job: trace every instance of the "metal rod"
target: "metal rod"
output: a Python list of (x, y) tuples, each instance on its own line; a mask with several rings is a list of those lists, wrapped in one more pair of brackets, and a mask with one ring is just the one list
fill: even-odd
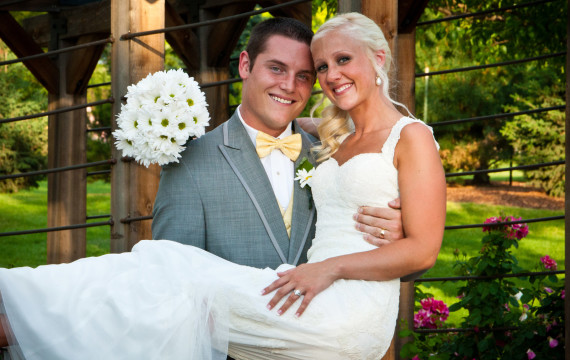
[(53, 56), (51, 55), (56, 55), (62, 53), (73, 51), (92, 46), (98, 45), (106, 43), (111, 43), (115, 40), (111, 37), (105, 39), (86, 43), (79, 45), (67, 47), (63, 49), (55, 50), (23, 57), (16, 59), (4, 61), (0, 62), (0, 66), (5, 65), (22, 62), (39, 58)]
[(475, 280), (489, 280), (501, 278), (508, 278), (533, 277), (537, 276), (563, 274), (565, 273), (565, 270), (559, 270), (557, 271), (529, 272), (512, 274), (502, 274), (483, 276), (466, 276), (448, 277), (426, 278), (413, 280), (417, 283), (426, 282), (454, 281)]
[(560, 220), (565, 219), (565, 215), (556, 216), (537, 218), (511, 221), (492, 224), (473, 224), (465, 225), (445, 226), (445, 230), (453, 230), (473, 228), (486, 227), (502, 225), (514, 224), (525, 223), (533, 223), (538, 222), (549, 221)]
[(108, 103), (113, 103), (115, 98), (109, 98), (102, 100), (96, 101), (89, 103), (61, 108), (41, 113), (34, 114), (23, 116), (11, 118), (3, 119), (0, 120), (0, 124), (30, 119), (35, 118), (72, 111), (84, 108), (91, 106), (95, 106)]
[(289, 2), (276, 5), (257, 10), (221, 18), (217, 19), (194, 23), (153, 30), (125, 34), (121, 35), (120, 40), (128, 40), (137, 37), (169, 32), (217, 24), (223, 22), (252, 16), (281, 8), (295, 5), (306, 2), (313, 1), (311, 0), (295, 0)]
[(104, 86), (108, 86), (112, 84), (111, 82), (105, 82), (103, 83), (88, 85), (87, 88), (92, 88)]
[(560, 160), (558, 161), (528, 165), (524, 165), (512, 167), (503, 168), (495, 169), (489, 169), (469, 171), (464, 172), (450, 173), (445, 174), (446, 177), (451, 177), (472, 175), (476, 174), (501, 172), (513, 170), (526, 170), (549, 166), (564, 165), (566, 160)]
[(98, 127), (100, 128), (95, 128), (87, 129), (86, 132), (100, 132), (109, 131), (113, 128), (109, 127)]
[(504, 12), (510, 10), (543, 4), (546, 3), (555, 1), (557, 0), (541, 0), (543, 1), (538, 1), (516, 5), (507, 7), (487, 10), (472, 13), (468, 13), (446, 17), (444, 18), (431, 20), (417, 23), (416, 26), (421, 26), (428, 25), (436, 23), (450, 21), (465, 18), (472, 17), (489, 14), (489, 13)]
[(9, 236), (23, 235), (30, 234), (50, 232), (57, 231), (75, 229), (93, 227), (109, 225), (113, 225), (114, 224), (113, 220), (107, 220), (109, 221), (80, 224), (71, 225), (55, 227), (39, 229), (19, 231), (8, 232), (0, 233), (0, 237)]
[(87, 220), (89, 220), (101, 218), (110, 218), (111, 216), (111, 214), (104, 214), (102, 215), (87, 216), (86, 219)]
[(566, 105), (562, 105), (558, 106), (554, 106), (545, 108), (534, 109), (516, 112), (480, 116), (476, 117), (445, 121), (430, 123), (429, 126), (434, 127), (449, 125), (460, 123), (475, 121), (479, 121), (483, 120), (494, 119), (508, 118), (521, 115), (552, 111), (565, 109)]
[(485, 65), (480, 65), (439, 71), (435, 71), (427, 73), (416, 73), (415, 76), (416, 78), (421, 77), (430, 76), (460, 72), (464, 72), (469, 71), (489, 68), (528, 62), (562, 56), (566, 55), (566, 51), (560, 52), (551, 54), (517, 60), (513, 60)]
[(115, 164), (117, 160), (113, 159), (89, 163), (74, 165), (64, 167), (48, 169), (44, 170), (16, 174), (4, 175), (0, 176), (0, 180), (3, 180), (15, 178), (31, 176), (42, 175), (52, 173), (72, 170), (91, 167), (110, 164)]
[(153, 216), (151, 215), (146, 215), (148, 216), (131, 217), (127, 217), (120, 220), (121, 223), (126, 224), (137, 221), (149, 220), (153, 219)]

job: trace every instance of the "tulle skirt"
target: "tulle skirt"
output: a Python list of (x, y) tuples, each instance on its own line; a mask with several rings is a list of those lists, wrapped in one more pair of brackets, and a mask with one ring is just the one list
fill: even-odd
[[(37, 268), (0, 269), (0, 289), (2, 309), (10, 326), (10, 352), (13, 359), (168, 359), (225, 360), (227, 354), (237, 359), (379, 359), (389, 346), (394, 330), (398, 307), (399, 281), (375, 282), (339, 280), (315, 298), (300, 319), (295, 317), (293, 308), (281, 316), (265, 308), (272, 295), (262, 296), (260, 291), (277, 278), (276, 270), (252, 268), (231, 263), (200, 249), (169, 241), (140, 241), (131, 252), (84, 259), (68, 264), (42, 266)], [(277, 271), (282, 271), (293, 266), (284, 264)]]

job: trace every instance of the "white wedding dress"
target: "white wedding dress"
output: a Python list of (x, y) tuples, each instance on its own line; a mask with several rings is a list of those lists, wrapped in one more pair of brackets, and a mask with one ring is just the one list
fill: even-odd
[[(277, 278), (276, 271), (236, 265), (196, 248), (169, 241), (151, 241), (138, 242), (132, 252), (82, 259), (70, 264), (42, 266), (38, 268), (0, 269), (0, 290), (4, 309), (12, 330), (11, 349), (13, 358), (36, 359), (225, 359), (225, 353), (237, 359), (381, 359), (389, 346), (395, 330), (399, 298), (399, 279), (382, 282), (351, 280), (338, 280), (315, 298), (300, 318), (293, 316), (299, 301), (282, 316), (265, 308), (272, 295), (261, 296), (260, 291)], [(352, 216), (360, 205), (385, 207), (390, 200), (398, 197), (397, 171), (393, 165), (394, 150), (403, 126), (417, 120), (402, 118), (394, 127), (381, 152), (361, 154), (339, 166), (334, 159), (327, 160), (317, 168), (311, 185), (318, 213), (316, 236), (308, 254), (309, 262), (321, 261), (330, 257), (374, 249), (354, 227)], [(281, 265), (278, 270), (289, 269), (291, 265)]]

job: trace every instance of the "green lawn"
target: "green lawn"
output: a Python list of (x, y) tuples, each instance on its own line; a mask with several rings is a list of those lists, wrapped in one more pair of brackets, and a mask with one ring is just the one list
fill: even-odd
[[(0, 201), (3, 205), (0, 220), (0, 232), (5, 232), (46, 227), (47, 188), (45, 180), (39, 188), (12, 194), (0, 194)], [(560, 269), (564, 268), (564, 220), (529, 224), (529, 235), (521, 241), (520, 247), (515, 253), (522, 267), (532, 270), (538, 270), (539, 258), (547, 253), (557, 261)], [(37, 266), (46, 262), (46, 233), (7, 237), (0, 237), (0, 267)], [(449, 202), (446, 225), (453, 225), (482, 223), (486, 218), (503, 214), (526, 218), (535, 218), (562, 215), (563, 211), (538, 210), (512, 207)], [(452, 252), (457, 249), (471, 256), (476, 255), (480, 247), (482, 232), (481, 228), (446, 231), (441, 252), (435, 267), (426, 273), (423, 277), (443, 277), (454, 276), (453, 264), (456, 262)], [(100, 181), (88, 184), (88, 208), (87, 212), (90, 216), (110, 213), (110, 185)], [(109, 252), (109, 226), (87, 228), (87, 250), (88, 256), (100, 255)], [(445, 283), (425, 283), (420, 285), (423, 290), (434, 294), (438, 299), (443, 300), (449, 305), (456, 301), (456, 290), (460, 283), (447, 282)], [(457, 323), (461, 314), (453, 313), (450, 317), (449, 323)], [(100, 221), (105, 219), (94, 219)]]
[[(2, 213), (0, 217), (0, 232), (7, 232), (43, 228), (47, 228), (47, 181), (41, 181), (39, 188), (23, 191), (12, 194), (0, 194), (0, 203), (2, 203)], [(0, 267), (35, 266), (46, 263), (46, 249), (47, 233), (0, 237)], [(87, 216), (104, 215), (110, 213), (110, 185), (100, 181), (88, 184)], [(99, 227), (87, 228), (87, 256), (94, 256), (110, 252), (110, 226)], [(98, 222), (107, 220), (105, 218), (90, 220), (90, 222)]]

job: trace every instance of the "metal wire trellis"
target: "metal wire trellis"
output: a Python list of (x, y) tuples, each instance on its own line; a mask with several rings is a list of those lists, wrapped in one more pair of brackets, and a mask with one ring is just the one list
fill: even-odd
[(62, 226), (46, 228), (29, 230), (17, 231), (0, 233), (0, 237), (20, 235), (25, 235), (29, 234), (42, 233), (56, 231), (68, 230), (84, 228), (112, 225), (114, 224), (113, 220), (109, 220), (107, 221), (101, 222), (87, 223)]
[(67, 112), (85, 108), (92, 106), (95, 106), (108, 103), (113, 103), (115, 98), (109, 98), (107, 99), (101, 100), (83, 104), (60, 108), (53, 110), (45, 112), (28, 115), (18, 117), (3, 119), (0, 120), (0, 124), (31, 119), (46, 116)]
[(0, 66), (23, 62), (30, 60), (39, 59), (37, 58), (47, 57), (77, 50), (97, 45), (114, 42), (114, 39), (111, 37), (104, 39), (86, 43), (74, 46), (67, 47), (62, 49), (54, 50), (46, 52), (18, 58), (18, 59), (9, 60), (0, 62)]
[(33, 176), (42, 175), (59, 172), (72, 170), (91, 167), (110, 164), (112, 165), (116, 163), (116, 159), (110, 159), (102, 161), (74, 165), (62, 167), (43, 170), (23, 173), (4, 175), (0, 176), (0, 180), (12, 179), (15, 178)]
[(421, 73), (416, 73), (415, 78), (422, 77), (440, 75), (460, 72), (464, 72), (502, 66), (522, 63), (540, 60), (556, 57), (566, 56), (566, 51), (561, 52), (533, 57), (515, 60), (511, 60), (497, 63), (482, 65), (472, 66), (460, 68), (445, 70), (429, 72)]
[(555, 106), (544, 108), (534, 109), (515, 112), (509, 113), (495, 114), (454, 120), (442, 121), (428, 124), (432, 127), (435, 128), (442, 126), (450, 125), (467, 122), (475, 122), (484, 120), (509, 118), (521, 115), (532, 114), (551, 111), (558, 110), (564, 110), (566, 106), (564, 104), (559, 106)]
[(529, 165), (524, 165), (504, 168), (494, 169), (487, 169), (470, 171), (453, 173), (448, 173), (444, 176), (449, 177), (464, 176), (471, 175), (488, 173), (503, 172), (515, 170), (528, 170), (533, 169), (550, 166), (563, 165), (565, 164), (565, 160), (561, 160), (557, 161), (544, 163), (540, 163)]
[(418, 22), (415, 26), (420, 26), (429, 25), (437, 23), (450, 21), (460, 19), (471, 17), (475, 17), (488, 14), (500, 12), (505, 12), (511, 10), (527, 7), (539, 5), (546, 3), (557, 1), (558, 0), (542, 0), (540, 1), (530, 2), (501, 8), (493, 9), (486, 10), (472, 13), (468, 13), (450, 16), (439, 19), (430, 20), (428, 21)]

